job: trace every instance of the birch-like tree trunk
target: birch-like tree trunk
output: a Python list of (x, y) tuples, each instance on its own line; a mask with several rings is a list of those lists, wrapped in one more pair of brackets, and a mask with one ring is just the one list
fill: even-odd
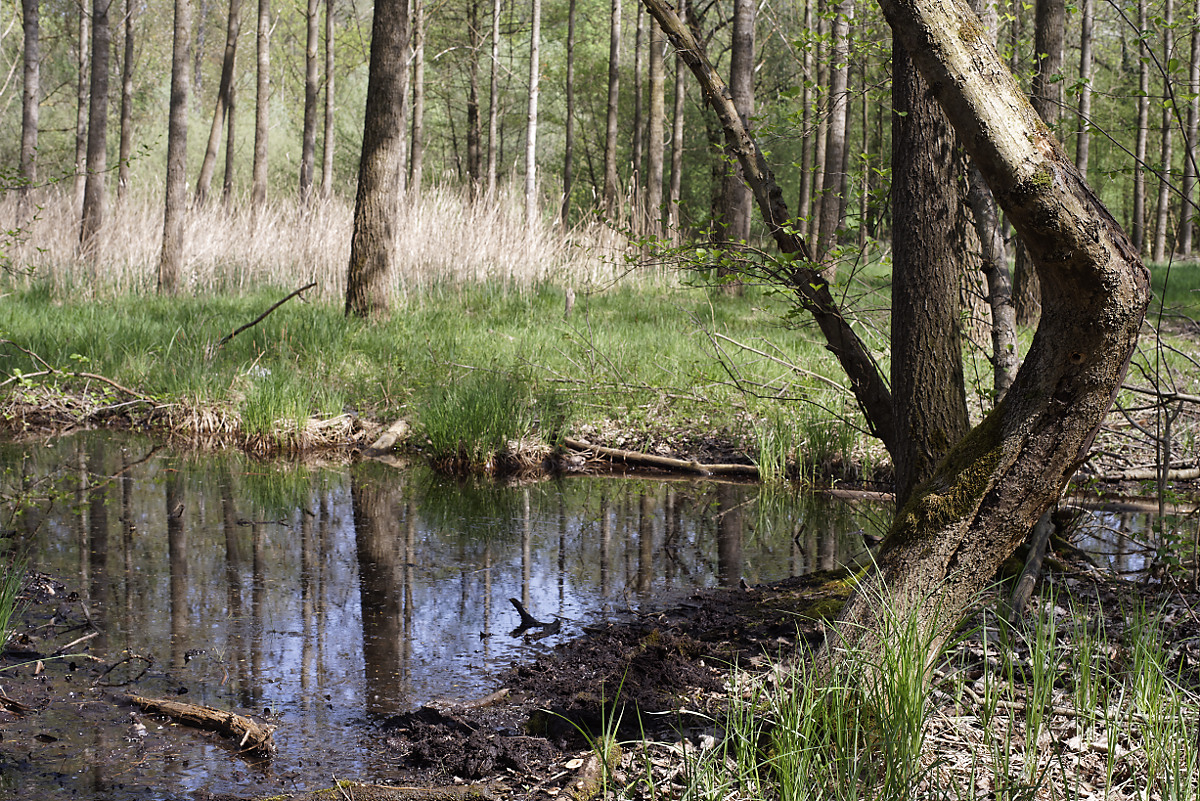
[(606, 134), (605, 139), (603, 203), (606, 214), (611, 217), (616, 216), (619, 191), (619, 178), (617, 166), (617, 156), (619, 125), (619, 99), (621, 36), (621, 0), (611, 0), (610, 11), (610, 30), (608, 76), (608, 88), (606, 112)]
[(191, 0), (175, 0), (173, 33), (171, 83), (167, 153), (166, 189), (162, 245), (157, 273), (157, 292), (168, 295), (176, 293), (183, 263), (184, 243), (184, 217), (187, 201), (186, 171), (187, 163), (188, 104), (190, 47)]
[(1078, 113), (1078, 130), (1076, 140), (1076, 166), (1083, 178), (1087, 179), (1089, 163), (1093, 59), (1093, 34), (1095, 11), (1094, 4), (1096, 0), (1081, 0), (1081, 9), (1079, 80)]
[(97, 236), (104, 222), (106, 193), (108, 96), (111, 41), (109, 18), (109, 10), (112, 0), (92, 0), (92, 57), (89, 99), (87, 150), (87, 170), (80, 233), (80, 253), (86, 258), (93, 256)]
[(204, 156), (197, 180), (195, 197), (197, 205), (203, 206), (206, 201), (215, 169), (216, 160), (225, 126), (225, 117), (229, 113), (236, 61), (237, 45), (241, 24), (241, 0), (229, 0), (226, 31), (226, 39), (222, 62), (222, 66), (212, 123)]
[(323, 137), (321, 192), (323, 200), (328, 200), (332, 194), (335, 127), (334, 77), (335, 65), (333, 0), (326, 0), (325, 6), (324, 51), (325, 60), (324, 79), (324, 133)]
[[(424, 0), (411, 0), (412, 8), (413, 72), (412, 107), (412, 129), (410, 145), (409, 187), (415, 197), (419, 195), (423, 181), (423, 167), (425, 144), (424, 122), (426, 97), (425, 86), (425, 31)], [(478, 52), (472, 55), (473, 66), (472, 83), (476, 83)], [(474, 10), (475, 0), (471, 2)]]
[(90, 78), (89, 65), (90, 16), (87, 7), (87, 0), (74, 0), (79, 14), (77, 22), (77, 45), (76, 49), (78, 73), (77, 77), (74, 174), (73, 179), (73, 214), (78, 218), (82, 210), (86, 180), (87, 122)]
[[(681, 229), (680, 206), (682, 187), (686, 83), (684, 82), (685, 64), (677, 53), (674, 60), (673, 106), (671, 146), (671, 169), (666, 214), (668, 233), (675, 241), (679, 241), (682, 234)], [(688, 10), (686, 0), (680, 0), (678, 14), (686, 26)]]
[[(842, 0), (838, 3), (833, 21), (829, 92), (830, 109), (825, 153), (822, 204), (817, 256), (822, 259), (837, 242), (837, 232), (844, 218), (845, 200), (841, 187), (844, 177), (844, 166), (847, 146), (849, 53), (850, 28), (854, 13), (855, 0)], [(827, 267), (827, 277), (836, 275), (836, 266), (830, 263)]]
[(401, 198), (401, 176), (405, 168), (406, 94), (408, 67), (405, 57), (409, 47), (408, 0), (377, 0), (373, 17), (363, 141), (359, 170), (350, 258), (347, 275), (346, 314), (361, 317), (377, 318), (387, 313), (394, 260), (395, 233)]
[(251, 205), (256, 212), (266, 203), (268, 188), (269, 93), (270, 89), (270, 0), (259, 0), (256, 33), (256, 65), (255, 133), (252, 172)]
[(23, 181), (20, 194), (22, 200), (26, 197), (30, 188), (37, 180), (37, 154), (40, 112), (40, 35), (39, 0), (22, 0), (23, 60), (22, 124), (20, 155), (20, 170)]
[(541, 14), (541, 0), (531, 0), (531, 19), (529, 73), (529, 89), (525, 162), (525, 207), (527, 227), (532, 228), (538, 216), (536, 163), (537, 147), (538, 103), (540, 84), (539, 59)]

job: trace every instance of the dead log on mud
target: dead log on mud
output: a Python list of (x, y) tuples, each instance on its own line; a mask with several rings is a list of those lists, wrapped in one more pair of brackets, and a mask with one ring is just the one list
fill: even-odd
[(590, 452), (613, 461), (620, 462), (637, 467), (649, 467), (659, 469), (692, 473), (704, 476), (744, 476), (750, 478), (759, 478), (759, 468), (755, 465), (733, 464), (702, 464), (694, 460), (684, 460), (595, 445), (583, 440), (564, 438), (563, 443), (569, 449), (580, 452)]
[(182, 724), (211, 731), (215, 731), (238, 740), (238, 749), (267, 756), (275, 751), (272, 735), (277, 726), (257, 722), (245, 716), (204, 706), (164, 699), (154, 699), (128, 694), (124, 698), (149, 713), (163, 714)]

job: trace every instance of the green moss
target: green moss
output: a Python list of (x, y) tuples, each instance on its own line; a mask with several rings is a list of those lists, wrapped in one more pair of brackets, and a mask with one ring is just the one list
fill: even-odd
[(807, 608), (800, 611), (801, 616), (816, 620), (824, 620), (826, 621), (835, 619), (845, 604), (847, 598), (825, 598), (816, 601)]

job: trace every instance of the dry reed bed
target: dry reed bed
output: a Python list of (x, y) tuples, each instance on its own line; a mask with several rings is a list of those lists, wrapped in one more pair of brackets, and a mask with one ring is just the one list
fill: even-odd
[[(513, 192), (504, 191), (472, 202), (462, 190), (435, 186), (403, 204), (397, 229), (397, 259), (393, 290), (398, 296), (440, 285), (487, 281), (526, 286), (547, 280), (580, 285), (609, 281), (624, 271), (625, 238), (595, 220), (568, 229), (545, 221), (527, 229), (522, 206)], [(185, 226), (185, 265), (181, 283), (190, 294), (247, 290), (265, 286), (286, 287), (316, 281), (321, 297), (342, 297), (351, 239), (353, 209), (351, 201), (339, 196), (307, 207), (292, 199), (273, 201), (255, 215), (240, 197), (227, 208), (218, 201), (188, 210)], [(53, 288), (88, 297), (153, 291), (161, 241), (162, 203), (160, 191), (134, 188), (120, 205), (113, 195), (94, 259), (82, 260), (77, 250), (78, 216), (70, 192), (53, 187), (36, 192), (23, 210), (14, 192), (0, 197), (0, 222), (20, 232), (16, 242), (0, 241), (0, 255), (8, 254), (13, 272), (30, 274), (33, 280), (47, 280)]]

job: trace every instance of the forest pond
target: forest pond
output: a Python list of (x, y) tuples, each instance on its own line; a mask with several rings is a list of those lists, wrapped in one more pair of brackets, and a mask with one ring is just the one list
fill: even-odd
[[(386, 782), (389, 767), (372, 742), (379, 721), (427, 703), (472, 699), (491, 692), (502, 669), (581, 632), (581, 626), (679, 600), (695, 590), (744, 580), (751, 585), (856, 562), (866, 556), (863, 534), (881, 534), (889, 512), (884, 504), (840, 501), (759, 485), (608, 477), (574, 477), (512, 485), (446, 479), (417, 466), (401, 470), (376, 464), (320, 466), (254, 461), (238, 454), (176, 453), (134, 436), (87, 433), (39, 444), (3, 445), (6, 553), (25, 553), (30, 568), (61, 580), (66, 590), (27, 646), (41, 664), (46, 707), (0, 727), (0, 799), (72, 797), (117, 799), (189, 797), (194, 791), (251, 793), (311, 789), (341, 777)], [(119, 698), (126, 691), (248, 713), (276, 725), (277, 756), (270, 760), (238, 757), (222, 739), (139, 713)], [(520, 599), (537, 619), (562, 621), (560, 633), (537, 640), (512, 634), (520, 620), (509, 598)], [(0, 692), (35, 671), (9, 648), (0, 677)], [(1107, 529), (1136, 524), (1097, 513), (1093, 540), (1112, 545)], [(83, 664), (120, 664), (98, 687)], [(1138, 566), (1129, 549), (1116, 548), (1115, 568)], [(88, 635), (62, 658), (46, 659), (58, 646)], [(14, 497), (32, 501), (31, 510), (13, 519)]]

